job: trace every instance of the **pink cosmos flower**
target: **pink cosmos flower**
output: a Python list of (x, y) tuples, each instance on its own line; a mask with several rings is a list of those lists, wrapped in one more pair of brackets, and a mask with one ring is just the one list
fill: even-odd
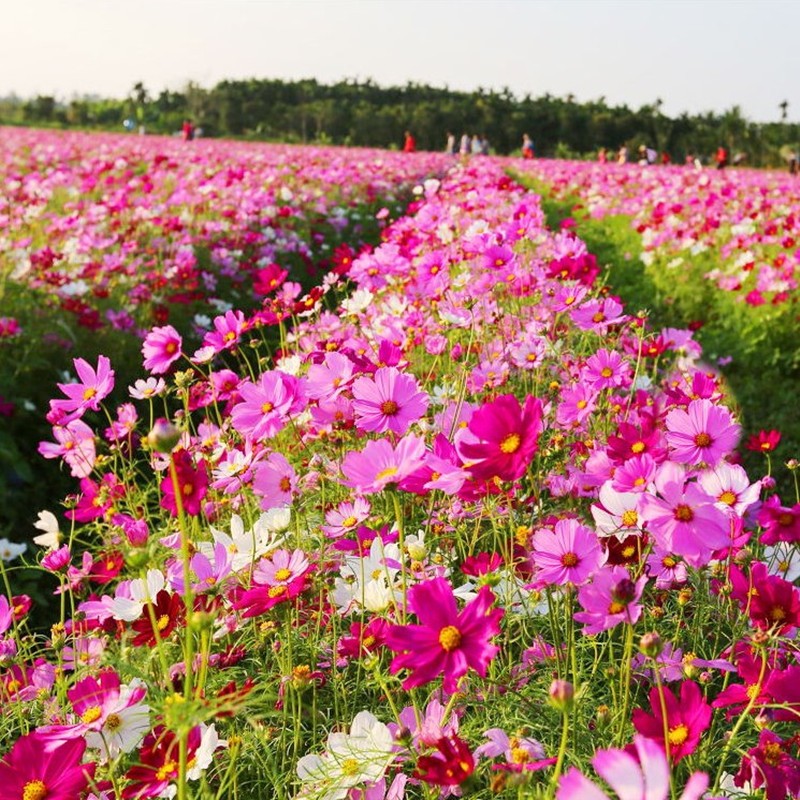
[(61, 457), (70, 468), (71, 475), (78, 478), (84, 478), (91, 474), (96, 460), (96, 450), (93, 430), (80, 420), (75, 419), (62, 426), (58, 425), (53, 428), (53, 434), (58, 443), (40, 442), (37, 451), (46, 459)]
[(537, 581), (548, 585), (581, 584), (588, 580), (591, 575), (605, 563), (607, 557), (600, 545), (596, 534), (574, 519), (559, 519), (552, 531), (548, 528), (539, 529), (532, 538), (532, 560), (537, 568), (536, 577)]
[(533, 396), (528, 396), (523, 407), (513, 394), (500, 395), (493, 401), (485, 404), (471, 415), (467, 429), (457, 441), (458, 452), (472, 474), (477, 480), (490, 480), (496, 477), (502, 480), (516, 480), (524, 474), (538, 449), (538, 438), (543, 428), (542, 419), (543, 411), (541, 401)]
[(488, 586), (481, 587), (476, 598), (458, 612), (455, 596), (449, 583), (442, 577), (414, 585), (408, 592), (410, 607), (422, 624), (396, 625), (391, 627), (386, 638), (387, 647), (399, 653), (391, 662), (391, 673), (396, 673), (407, 668), (410, 673), (403, 683), (404, 689), (427, 684), (444, 673), (443, 688), (451, 694), (457, 690), (459, 680), (473, 667), (480, 676), (485, 676), (488, 664), (500, 650), (489, 641), (500, 632), (499, 622), (503, 615), (503, 609), (490, 609), (495, 598)]
[(72, 800), (83, 795), (94, 775), (96, 764), (81, 764), (87, 742), (80, 738), (54, 744), (34, 733), (20, 737), (0, 763), (0, 800)]
[(758, 513), (758, 522), (764, 529), (760, 541), (765, 544), (775, 544), (779, 542), (794, 543), (800, 543), (800, 502), (791, 507), (781, 505), (778, 495), (772, 495), (764, 503)]
[(751, 484), (746, 472), (741, 466), (732, 464), (722, 461), (712, 470), (704, 471), (700, 476), (698, 482), (702, 489), (709, 495), (715, 499), (718, 508), (738, 516), (743, 516), (748, 509), (758, 502), (761, 488), (761, 481), (757, 481)]
[(320, 526), (322, 530), (329, 538), (336, 539), (352, 531), (368, 518), (371, 508), (370, 502), (363, 498), (356, 498), (353, 502), (346, 501), (341, 503), (338, 507), (328, 510), (325, 515), (325, 525)]
[(591, 582), (580, 587), (578, 591), (578, 601), (584, 610), (575, 614), (573, 619), (584, 624), (583, 633), (589, 635), (610, 629), (623, 622), (635, 624), (641, 615), (642, 607), (639, 601), (647, 580), (646, 576), (640, 577), (636, 582), (632, 581), (626, 568), (620, 565), (603, 567), (594, 574)]
[(174, 327), (168, 325), (153, 328), (144, 340), (142, 347), (142, 352), (144, 359), (143, 366), (154, 374), (162, 374), (167, 372), (172, 364), (181, 356), (182, 338)]
[(558, 424), (567, 428), (578, 428), (584, 425), (597, 408), (598, 391), (586, 383), (581, 382), (572, 386), (564, 388), (561, 393), (561, 399), (556, 412), (556, 420)]
[(291, 505), (297, 489), (298, 478), (292, 466), (281, 453), (272, 453), (256, 467), (253, 483), (253, 491), (261, 497), (260, 507), (265, 510)]
[(424, 463), (425, 449), (424, 438), (410, 435), (399, 440), (394, 448), (387, 440), (370, 440), (362, 451), (349, 451), (340, 466), (344, 477), (343, 484), (356, 490), (362, 494), (372, 494), (382, 491), (386, 486), (397, 483), (421, 467)]
[[(653, 687), (649, 695), (652, 711), (652, 715), (639, 708), (633, 710), (632, 719), (633, 725), (640, 734), (654, 740), (664, 747), (669, 761), (675, 764), (696, 750), (703, 732), (709, 727), (712, 714), (711, 706), (705, 701), (698, 685), (690, 681), (684, 681), (681, 685), (679, 701), (668, 687), (662, 687), (666, 720), (664, 719), (658, 687)], [(667, 732), (667, 739), (665, 743), (665, 728)]]
[(668, 413), (666, 420), (666, 439), (671, 450), (670, 455), (674, 461), (693, 465), (703, 463), (713, 466), (736, 447), (742, 428), (734, 422), (730, 412), (707, 399), (698, 399), (691, 402), (686, 410), (675, 408)]
[(211, 348), (215, 354), (235, 348), (238, 344), (242, 335), (249, 328), (242, 311), (233, 311), (229, 310), (223, 315), (219, 315), (213, 319), (214, 330), (205, 334), (202, 344), (202, 348)]
[[(599, 750), (593, 758), (592, 763), (599, 776), (607, 783), (621, 800), (667, 800), (670, 796), (670, 766), (661, 747), (654, 741), (644, 736), (635, 735), (633, 746), (623, 750), (617, 749)], [(610, 796), (573, 767), (561, 778), (555, 800), (610, 800)], [(708, 776), (700, 771), (691, 775), (679, 800), (700, 800), (708, 785)]]
[(648, 523), (648, 530), (653, 536), (657, 544), (665, 550), (681, 555), (689, 565), (698, 568), (706, 565), (715, 551), (725, 547), (730, 544), (730, 522), (728, 516), (715, 506), (715, 500), (693, 483), (685, 484), (685, 473), (679, 465), (672, 462), (665, 462), (658, 470), (654, 483), (660, 496), (645, 494), (640, 501), (639, 512), (642, 519)]
[(253, 440), (261, 440), (271, 438), (284, 428), (291, 416), (304, 408), (306, 401), (302, 383), (296, 378), (276, 370), (262, 373), (256, 384), (243, 380), (238, 389), (241, 401), (234, 406), (231, 413), (232, 424), (239, 433)]
[(646, 491), (654, 479), (657, 467), (655, 460), (647, 452), (631, 457), (614, 470), (611, 487), (618, 492), (642, 492)]
[(314, 399), (325, 399), (329, 401), (335, 398), (351, 384), (354, 364), (347, 356), (337, 352), (326, 353), (324, 361), (320, 364), (311, 364), (306, 375), (308, 396)]
[(114, 371), (110, 366), (110, 359), (101, 354), (98, 358), (98, 365), (96, 370), (82, 358), (78, 358), (73, 361), (80, 383), (58, 384), (59, 389), (66, 395), (67, 399), (50, 401), (50, 408), (66, 416), (60, 417), (60, 423), (64, 424), (70, 420), (80, 418), (86, 410), (99, 410), (101, 401), (110, 394), (114, 386)]
[(611, 351), (600, 349), (586, 361), (586, 365), (581, 374), (582, 382), (586, 382), (597, 391), (623, 386), (630, 380), (630, 368), (628, 364), (617, 351)]
[(374, 378), (362, 377), (355, 380), (352, 389), (354, 399), (353, 404), (357, 429), (379, 433), (391, 431), (400, 436), (406, 432), (411, 423), (421, 418), (427, 410), (428, 396), (420, 390), (416, 380), (411, 376), (401, 372), (395, 367), (381, 367), (374, 373)]

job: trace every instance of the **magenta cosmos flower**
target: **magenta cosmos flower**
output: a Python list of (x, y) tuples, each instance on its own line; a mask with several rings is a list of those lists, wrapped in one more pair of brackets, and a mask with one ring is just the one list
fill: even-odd
[[(636, 735), (633, 746), (624, 750), (614, 749), (598, 751), (591, 762), (600, 777), (610, 786), (617, 796), (626, 800), (667, 800), (670, 796), (670, 768), (662, 748), (648, 737)], [(571, 768), (561, 779), (555, 800), (610, 800), (610, 796), (582, 774), (575, 768)], [(705, 773), (696, 772), (691, 775), (679, 800), (699, 800), (708, 786), (708, 777)]]
[(631, 722), (639, 733), (658, 742), (665, 747), (668, 759), (673, 763), (677, 763), (696, 750), (703, 732), (709, 727), (712, 714), (711, 706), (706, 702), (698, 685), (690, 681), (684, 681), (681, 685), (679, 701), (668, 687), (662, 687), (664, 707), (666, 711), (666, 720), (662, 711), (662, 703), (657, 686), (651, 689), (649, 697), (653, 714), (648, 714), (642, 709), (634, 709)]
[(181, 356), (182, 338), (174, 327), (169, 325), (153, 328), (145, 339), (141, 349), (144, 359), (144, 367), (154, 374), (162, 374), (168, 371), (171, 365)]
[(109, 358), (100, 354), (96, 371), (85, 359), (78, 358), (73, 361), (80, 382), (67, 384), (57, 384), (67, 399), (58, 399), (50, 401), (50, 407), (65, 415), (60, 420), (61, 424), (81, 416), (87, 410), (99, 410), (101, 401), (110, 394), (114, 387), (114, 371), (111, 367)]
[(86, 747), (85, 739), (79, 738), (55, 744), (33, 733), (19, 738), (0, 763), (0, 800), (72, 800), (81, 796), (88, 787), (89, 781), (94, 776), (95, 764), (82, 764), (81, 760)]
[(538, 530), (533, 537), (533, 562), (538, 569), (536, 579), (546, 584), (562, 585), (569, 583), (576, 585), (582, 584), (598, 569), (606, 562), (606, 555), (602, 549), (595, 533), (574, 519), (560, 519), (552, 531), (546, 528)]
[(666, 438), (671, 451), (670, 458), (677, 462), (695, 465), (701, 463), (713, 466), (736, 447), (740, 436), (741, 428), (734, 421), (730, 412), (706, 399), (699, 399), (691, 401), (686, 410), (678, 408), (671, 410), (666, 417)]
[(471, 415), (468, 425), (468, 433), (461, 438), (457, 446), (459, 454), (474, 477), (479, 480), (489, 480), (496, 478), (503, 480), (516, 480), (523, 475), (538, 449), (538, 438), (542, 430), (542, 404), (538, 398), (528, 396), (523, 407), (514, 395), (506, 394), (498, 397), (493, 401), (485, 404)]
[(374, 378), (362, 377), (355, 380), (352, 387), (353, 405), (356, 421), (356, 427), (361, 430), (379, 433), (391, 431), (401, 436), (406, 432), (411, 423), (419, 419), (425, 414), (428, 404), (428, 396), (420, 390), (415, 378), (401, 372), (395, 367), (382, 367), (375, 372)]
[(404, 689), (427, 684), (444, 673), (443, 688), (450, 693), (457, 691), (458, 681), (472, 667), (480, 676), (485, 676), (488, 665), (500, 649), (490, 643), (491, 638), (499, 633), (499, 622), (503, 615), (503, 609), (490, 609), (495, 598), (488, 586), (483, 586), (476, 597), (459, 612), (452, 588), (444, 578), (436, 578), (416, 585), (409, 590), (410, 607), (422, 624), (393, 625), (388, 632), (385, 643), (399, 654), (392, 660), (391, 669), (392, 674), (406, 668), (410, 673), (403, 683)]
[(343, 483), (362, 494), (370, 494), (379, 492), (390, 484), (396, 484), (423, 466), (425, 454), (425, 444), (422, 437), (407, 436), (398, 441), (395, 447), (386, 440), (370, 440), (362, 451), (351, 451), (344, 458), (341, 467), (344, 478)]

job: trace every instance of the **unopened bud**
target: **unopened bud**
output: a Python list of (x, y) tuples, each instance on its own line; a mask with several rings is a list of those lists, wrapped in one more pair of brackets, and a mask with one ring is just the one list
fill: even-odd
[(572, 707), (574, 700), (574, 686), (570, 682), (556, 678), (551, 684), (549, 690), (549, 698), (550, 702), (554, 707), (563, 712), (569, 711)]
[(157, 452), (164, 453), (170, 453), (175, 447), (180, 439), (181, 433), (179, 429), (171, 422), (164, 418), (159, 418), (155, 422), (153, 427), (147, 437), (147, 442), (151, 449)]
[(640, 652), (650, 658), (656, 659), (663, 649), (663, 641), (658, 632), (653, 631), (643, 634), (640, 640), (639, 645)]

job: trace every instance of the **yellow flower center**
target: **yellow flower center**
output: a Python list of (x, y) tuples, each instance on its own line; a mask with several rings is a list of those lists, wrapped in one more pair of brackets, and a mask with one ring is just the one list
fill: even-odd
[(394, 476), (398, 472), (398, 468), (394, 466), (390, 466), (380, 471), (376, 475), (376, 480), (383, 480), (390, 477)]
[(156, 626), (159, 631), (164, 631), (170, 622), (170, 617), (167, 615), (162, 615), (157, 619)]
[(580, 410), (582, 410), (587, 407), (588, 403), (586, 400), (582, 399), (578, 401), (577, 400), (576, 407)]
[(729, 506), (735, 505), (737, 501), (737, 497), (735, 493), (729, 490), (725, 490), (718, 498), (718, 501), (723, 503)]
[(643, 452), (646, 448), (646, 444), (641, 441), (635, 441), (631, 446), (631, 451), (635, 454), (639, 454)]
[(671, 746), (680, 746), (687, 740), (689, 733), (687, 726), (683, 724), (679, 724), (668, 731), (668, 740)]
[(271, 402), (267, 401), (267, 402), (263, 403), (261, 407), (262, 413), (266, 414), (270, 412), (274, 409), (274, 405)]
[(779, 766), (782, 755), (782, 749), (779, 743), (775, 742), (766, 743), (763, 748), (764, 759), (767, 764), (773, 767)]
[(503, 439), (500, 443), (500, 450), (506, 454), (513, 454), (518, 450), (521, 444), (521, 437), (516, 433), (511, 433), (506, 436)]
[(675, 508), (674, 517), (677, 521), (684, 522), (690, 522), (694, 517), (694, 512), (688, 505), (680, 504)]
[(357, 521), (356, 517), (351, 515), (346, 518), (341, 522), (341, 526), (347, 528), (353, 527)]
[(527, 763), (530, 759), (530, 753), (525, 748), (519, 747), (514, 747), (511, 751), (511, 762), (515, 764), (522, 764)]
[(624, 527), (632, 527), (636, 525), (638, 521), (638, 513), (634, 509), (629, 509), (624, 511), (621, 518), (622, 523)]
[(341, 763), (341, 769), (344, 776), (348, 777), (352, 777), (358, 774), (359, 770), (359, 762), (353, 758), (346, 758)]
[(394, 415), (398, 412), (399, 408), (396, 402), (392, 400), (386, 400), (381, 404), (380, 409), (381, 413), (385, 415), (390, 416)]
[(625, 609), (625, 605), (617, 601), (612, 601), (608, 609), (608, 613), (613, 615), (622, 613)]
[(83, 399), (87, 401), (92, 399), (97, 394), (97, 390), (93, 387), (89, 387), (84, 390), (83, 395)]
[(613, 371), (608, 367), (606, 367), (601, 370), (601, 376), (605, 378), (609, 378), (613, 375)]
[(172, 776), (175, 772), (177, 768), (177, 762), (173, 761), (167, 761), (156, 771), (156, 781), (163, 781)]
[(100, 706), (93, 706), (86, 709), (81, 716), (81, 721), (85, 724), (90, 724), (94, 722), (101, 717), (102, 711)]
[(270, 587), (267, 593), (270, 598), (274, 598), (279, 596), (287, 592), (287, 587), (283, 584)]
[(279, 568), (275, 573), (275, 578), (280, 581), (285, 581), (291, 577), (292, 573), (289, 569), (285, 568)]
[(42, 781), (37, 779), (28, 782), (23, 786), (22, 800), (44, 800), (48, 793), (47, 785)]
[(677, 564), (677, 561), (671, 556), (665, 556), (662, 560), (662, 564), (665, 568), (670, 569), (674, 568)]
[(694, 438), (694, 442), (697, 447), (701, 447), (705, 448), (710, 446), (712, 442), (712, 438), (707, 432), (702, 432), (697, 434)]
[(450, 625), (441, 629), (439, 636), (439, 643), (446, 652), (450, 652), (457, 648), (461, 641), (461, 634), (457, 627)]

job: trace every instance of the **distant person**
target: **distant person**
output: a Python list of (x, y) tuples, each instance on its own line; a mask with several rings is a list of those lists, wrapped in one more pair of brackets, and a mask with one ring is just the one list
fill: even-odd
[(608, 160), (607, 150), (605, 147), (601, 147), (598, 152), (597, 160), (601, 164), (606, 164)]
[(449, 155), (455, 155), (457, 151), (456, 150), (456, 137), (452, 132), (448, 131), (447, 133), (446, 142), (445, 152)]
[(405, 131), (404, 137), (405, 136), (403, 148), (403, 153), (412, 153), (416, 151), (416, 142), (413, 136), (410, 131)]
[(661, 164), (665, 166), (670, 164), (671, 162), (671, 158), (668, 152), (667, 151), (663, 151), (661, 155)]
[(647, 153), (645, 145), (640, 145), (638, 149), (638, 165), (645, 165), (648, 163), (647, 158)]
[(187, 118), (184, 120), (182, 128), (182, 137), (184, 141), (192, 141), (195, 136), (195, 129), (193, 124), (191, 120)]
[(617, 160), (617, 164), (623, 164), (627, 163), (628, 155), (628, 151), (627, 146), (623, 145), (618, 149)]
[(470, 142), (471, 142), (469, 134), (464, 133), (460, 139), (459, 150), (460, 155), (468, 155), (470, 151)]
[(480, 154), (488, 156), (490, 153), (490, 144), (487, 136), (484, 133), (480, 138)]
[(720, 145), (717, 150), (715, 157), (715, 161), (718, 169), (720, 170), (725, 168), (728, 163), (728, 154), (726, 148)]
[(790, 151), (787, 156), (788, 168), (790, 174), (794, 175), (798, 174), (800, 163), (798, 159), (798, 155), (796, 151)]
[(529, 135), (527, 133), (523, 134), (522, 151), (522, 158), (528, 160), (533, 159), (535, 154), (533, 141)]
[(473, 155), (477, 155), (481, 154), (482, 149), (481, 144), (481, 139), (476, 133), (471, 140), (470, 146), (470, 150)]

